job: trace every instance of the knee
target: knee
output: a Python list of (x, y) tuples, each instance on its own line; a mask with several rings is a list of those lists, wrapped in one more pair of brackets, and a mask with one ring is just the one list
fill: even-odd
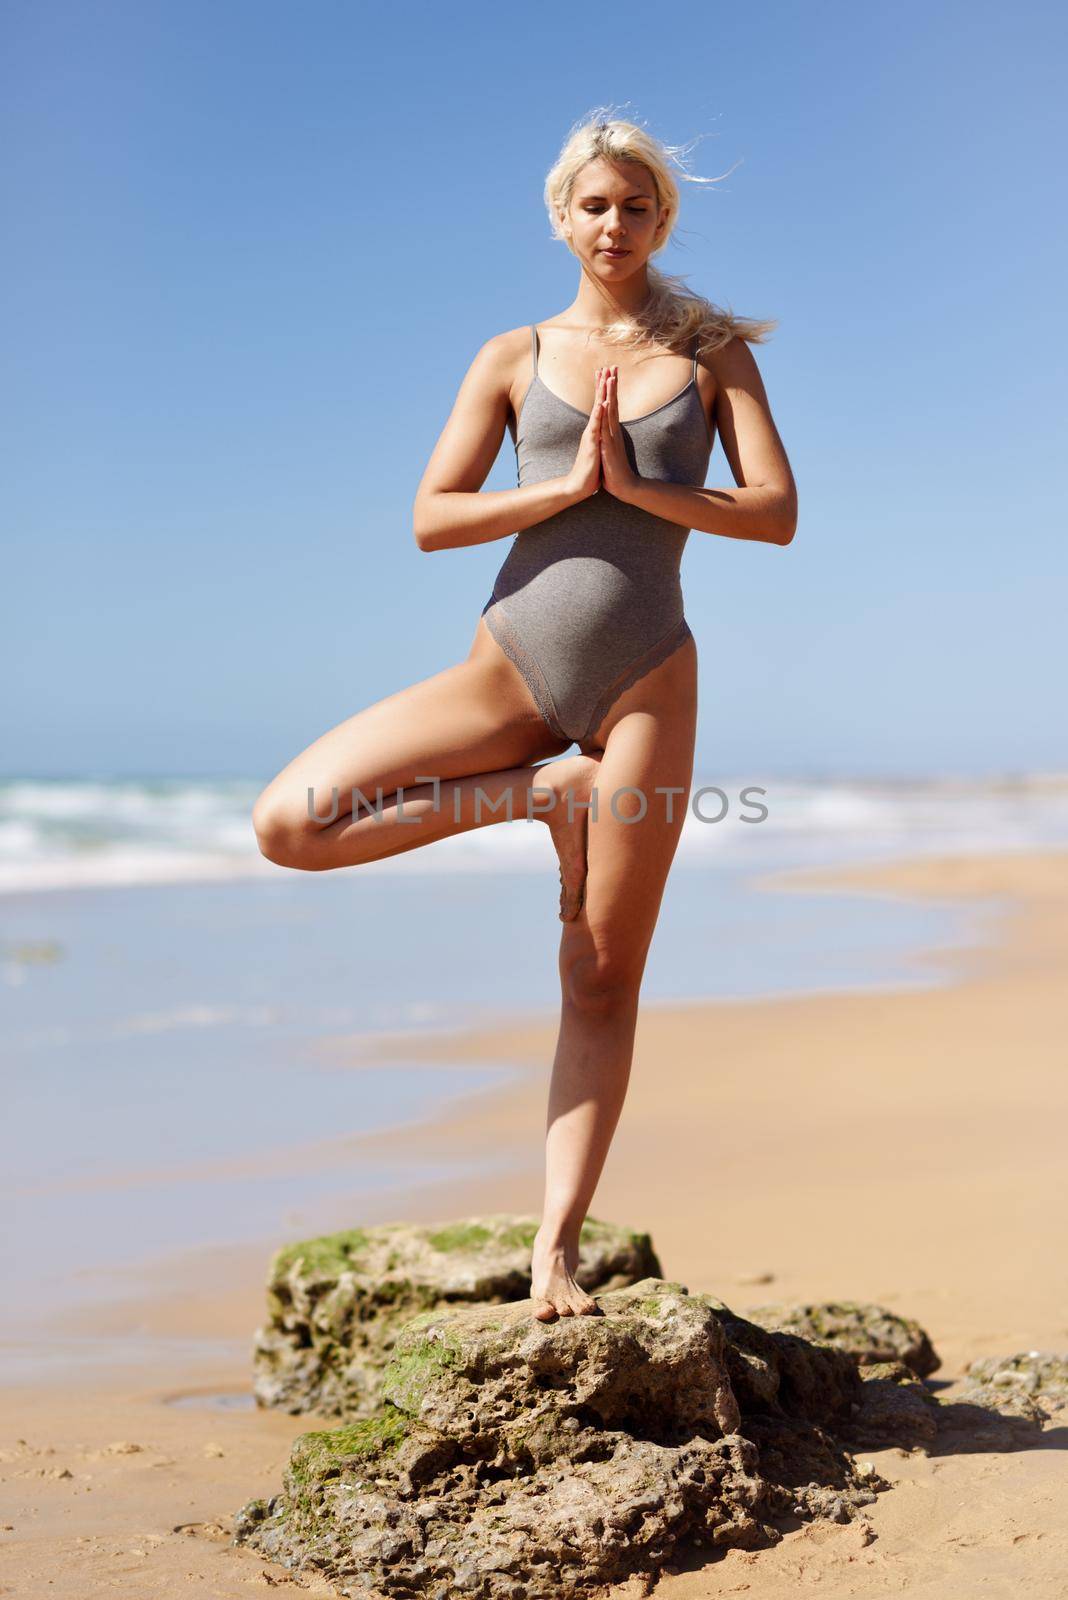
[(300, 867), (307, 864), (305, 850), (307, 822), (294, 812), (293, 806), (267, 789), (253, 805), (252, 822), (260, 852), (268, 860), (276, 864), (289, 867)]
[(567, 963), (562, 974), (565, 1001), (577, 1011), (606, 1015), (625, 1010), (636, 1003), (641, 984), (644, 960), (640, 961), (633, 955), (616, 955), (606, 952), (582, 955)]

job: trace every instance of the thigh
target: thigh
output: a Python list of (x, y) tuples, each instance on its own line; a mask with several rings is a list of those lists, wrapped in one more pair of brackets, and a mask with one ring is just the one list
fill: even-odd
[(339, 789), (338, 814), (349, 814), (354, 786), (374, 804), (377, 787), (387, 795), (420, 779), (461, 777), (527, 764), (567, 749), (547, 728), (524, 685), (521, 692), (507, 673), (514, 673), (481, 620), (479, 625), (501, 660), (477, 636), (469, 658), (371, 704), (317, 738), (273, 779), (257, 802), (262, 812), (291, 812), (295, 823), (307, 818), (307, 792), (311, 787), (319, 814), (329, 808), (333, 788)]
[(564, 962), (588, 965), (600, 981), (629, 983), (640, 981), (687, 810), (692, 780), (696, 723), (696, 650), (692, 640), (630, 690), (613, 708), (596, 781), (598, 796), (597, 817), (590, 813), (587, 853), (588, 871), (584, 908), (577, 919), (564, 925), (561, 950)]

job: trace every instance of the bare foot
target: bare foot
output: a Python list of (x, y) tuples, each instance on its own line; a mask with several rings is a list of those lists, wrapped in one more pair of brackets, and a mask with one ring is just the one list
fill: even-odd
[(559, 860), (561, 889), (560, 893), (559, 920), (574, 921), (584, 904), (587, 873), (588, 806), (600, 763), (598, 758), (583, 753), (548, 762), (538, 768), (537, 786), (552, 791), (556, 798), (555, 806), (536, 814), (548, 825)]
[(600, 1307), (576, 1282), (572, 1272), (577, 1268), (578, 1251), (542, 1238), (540, 1231), (535, 1238), (532, 1256), (532, 1279), (531, 1298), (534, 1303), (534, 1315), (537, 1320), (551, 1321), (560, 1316), (601, 1314)]

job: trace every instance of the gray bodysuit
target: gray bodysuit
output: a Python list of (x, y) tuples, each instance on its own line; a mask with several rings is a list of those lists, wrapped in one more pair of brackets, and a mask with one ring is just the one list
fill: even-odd
[[(692, 636), (684, 612), (679, 568), (689, 529), (623, 502), (601, 488), (591, 496), (516, 534), (482, 613), (493, 636), (524, 677), (549, 728), (557, 738), (581, 743), (591, 738), (617, 697)], [(696, 347), (690, 381), (682, 391), (650, 412), (622, 423), (628, 460), (642, 477), (703, 486), (713, 444), (698, 386)], [(538, 330), (532, 325), (532, 377), (520, 407), (515, 445), (519, 486), (561, 477), (571, 470), (588, 415), (553, 393), (538, 376)]]

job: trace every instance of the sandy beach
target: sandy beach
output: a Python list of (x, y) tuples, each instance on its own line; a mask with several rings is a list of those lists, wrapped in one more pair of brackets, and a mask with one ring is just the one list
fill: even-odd
[[(1068, 988), (1068, 853), (949, 857), (789, 877), (800, 889), (983, 902), (981, 940), (965, 950), (919, 954), (947, 980), (936, 987), (643, 1008), (628, 1099), (592, 1212), (650, 1232), (667, 1276), (718, 1295), (739, 1311), (773, 1300), (848, 1298), (876, 1301), (923, 1324), (943, 1362), (932, 1382), (949, 1395), (970, 1358), (1034, 1349), (1068, 1351), (1068, 1286), (1065, 1269)], [(148, 1274), (139, 1298), (67, 1317), (70, 1340), (92, 1338), (99, 1357), (44, 1384), (4, 1389), (0, 1460), (0, 1595), (238, 1596), (270, 1587), (328, 1595), (228, 1542), (231, 1515), (245, 1499), (277, 1491), (290, 1441), (316, 1419), (207, 1403), (211, 1396), (249, 1394), (249, 1343), (263, 1316), (263, 1282), (273, 1241), (193, 1254)], [(856, 1525), (807, 1525), (764, 1552), (735, 1551), (663, 1577), (655, 1593), (681, 1600), (734, 1594), (777, 1600), (808, 1584), (824, 1595), (1065, 1596), (1068, 1565), (1068, 1426), (1051, 1422), (1034, 1447), (1011, 1453), (926, 1454), (895, 1449), (868, 1454), (894, 1487), (869, 1508), (870, 1538)], [(470, 1095), (444, 1119), (376, 1137), (375, 1160), (401, 1149), (476, 1161), (498, 1150), (506, 1176), (429, 1186), (413, 1193), (404, 1216), (428, 1222), (499, 1210), (538, 1211), (546, 1077), (556, 1030), (554, 1016), (518, 1021), (509, 1030), (430, 1040), (419, 1048), (426, 1062), (513, 1062), (525, 1070), (513, 1085)], [(155, 1364), (124, 1371), (107, 1357), (108, 1341), (135, 1333), (159, 1344)], [(168, 1353), (167, 1339), (203, 1339), (202, 1357)]]

